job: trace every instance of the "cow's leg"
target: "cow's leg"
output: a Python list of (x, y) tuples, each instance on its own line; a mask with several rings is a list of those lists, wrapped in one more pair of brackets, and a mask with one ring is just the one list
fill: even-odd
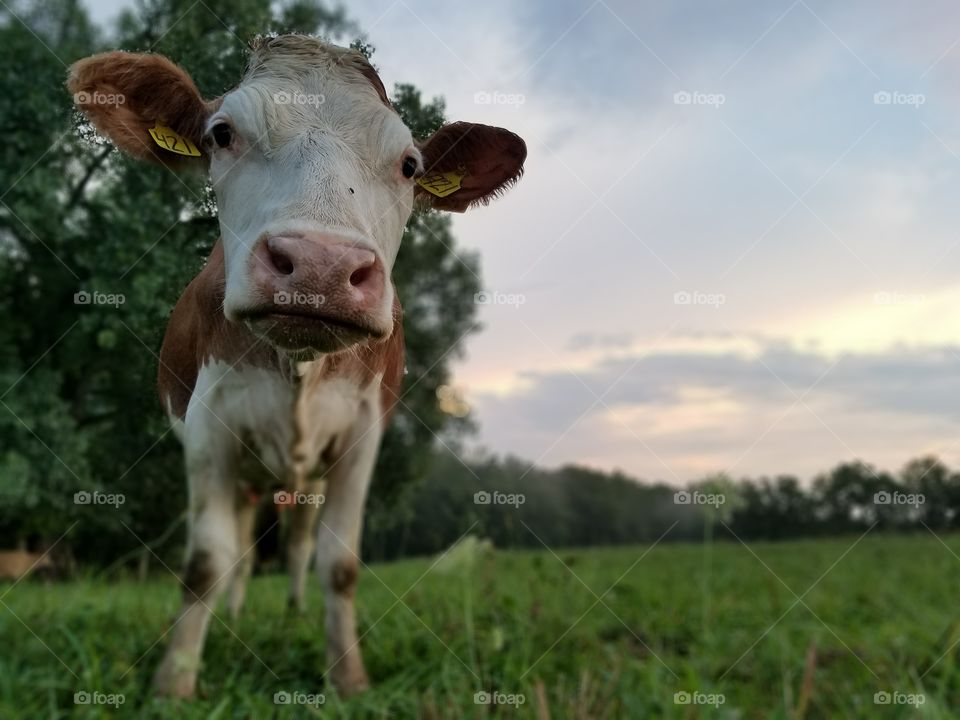
[(228, 610), (231, 618), (238, 619), (243, 606), (247, 587), (252, 571), (256, 556), (254, 545), (254, 533), (257, 505), (250, 501), (242, 503), (237, 512), (238, 551), (240, 556), (233, 570), (228, 599)]
[(321, 506), (318, 500), (326, 488), (323, 480), (307, 482), (304, 487), (309, 502), (295, 504), (291, 510), (291, 521), (288, 542), (288, 569), (290, 580), (288, 605), (290, 609), (299, 612), (304, 610), (305, 583), (315, 546), (316, 521)]
[(362, 418), (344, 440), (345, 453), (335, 460), (327, 476), (327, 494), (318, 532), (318, 570), (325, 589), (326, 605), (326, 653), (328, 668), (334, 686), (341, 695), (347, 696), (366, 688), (368, 684), (356, 631), (354, 597), (358, 575), (359, 549), (364, 504), (376, 457), (380, 436), (379, 411), (376, 403), (366, 403), (361, 413)]
[(158, 694), (176, 697), (193, 697), (203, 647), (212, 611), (226, 586), (238, 556), (237, 488), (225, 478), (225, 474), (208, 470), (191, 472), (188, 468), (191, 500), (187, 560), (181, 609), (174, 626), (165, 656), (155, 675), (154, 686)]

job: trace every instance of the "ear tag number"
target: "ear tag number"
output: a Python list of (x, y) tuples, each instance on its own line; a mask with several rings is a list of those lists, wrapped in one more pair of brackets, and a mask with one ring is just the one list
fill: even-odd
[(157, 145), (171, 152), (182, 155), (195, 157), (199, 157), (201, 154), (198, 148), (188, 139), (180, 135), (170, 128), (159, 123), (159, 120), (152, 129), (149, 129), (149, 133)]
[(461, 180), (465, 177), (461, 174), (450, 172), (444, 173), (436, 173), (422, 177), (416, 182), (427, 191), (436, 196), (443, 198), (455, 192), (461, 188)]

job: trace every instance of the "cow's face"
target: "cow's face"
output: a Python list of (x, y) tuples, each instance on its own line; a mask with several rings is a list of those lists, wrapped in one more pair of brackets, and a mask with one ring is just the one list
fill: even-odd
[(209, 154), (211, 179), (217, 196), (226, 263), (225, 311), (229, 319), (244, 320), (255, 330), (285, 347), (297, 348), (302, 342), (322, 350), (367, 337), (384, 337), (392, 331), (393, 288), (388, 278), (412, 207), (415, 182), (423, 170), (423, 160), (407, 127), (386, 102), (379, 81), (361, 55), (290, 35), (263, 44), (255, 54), (245, 79), (206, 120), (203, 142)]
[[(236, 88), (213, 102), (204, 102), (187, 74), (161, 56), (109, 53), (78, 62), (71, 70), (70, 87), (79, 108), (120, 147), (133, 155), (171, 165), (207, 163), (217, 199), (226, 266), (224, 312), (230, 320), (242, 322), (280, 349), (300, 355), (344, 349), (356, 343), (388, 336), (393, 330), (393, 287), (389, 277), (415, 198), (440, 209), (463, 211), (473, 203), (482, 203), (519, 177), (525, 157), (524, 142), (507, 130), (466, 123), (448, 124), (419, 146), (389, 102), (379, 77), (362, 55), (303, 36), (282, 36), (255, 42), (247, 73)], [(96, 102), (122, 97), (123, 103)]]

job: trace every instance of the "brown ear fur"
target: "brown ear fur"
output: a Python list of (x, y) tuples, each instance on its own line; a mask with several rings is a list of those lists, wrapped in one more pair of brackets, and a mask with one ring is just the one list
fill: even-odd
[(443, 198), (434, 196), (417, 184), (415, 198), (436, 209), (463, 212), (470, 206), (488, 203), (521, 178), (526, 154), (526, 145), (520, 137), (505, 129), (485, 125), (463, 122), (456, 122), (442, 127), (421, 145), (426, 177), (435, 173), (454, 172), (463, 175), (460, 189)]
[(71, 66), (67, 86), (73, 94), (76, 106), (87, 116), (97, 129), (123, 151), (139, 159), (148, 160), (175, 167), (194, 165), (204, 158), (179, 155), (157, 145), (147, 131), (159, 122), (169, 127), (192, 142), (200, 149), (205, 121), (215, 104), (205, 103), (188, 73), (163, 56), (116, 51), (100, 54), (78, 61)]

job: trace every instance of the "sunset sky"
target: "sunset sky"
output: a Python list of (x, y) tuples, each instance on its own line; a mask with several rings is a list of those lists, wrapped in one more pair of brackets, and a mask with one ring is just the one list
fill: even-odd
[[(522, 303), (481, 305), (482, 332), (471, 337), (454, 378), (479, 423), (478, 445), (552, 466), (571, 461), (679, 484), (717, 470), (738, 476), (791, 472), (805, 479), (841, 460), (860, 458), (892, 471), (922, 452), (960, 464), (960, 68), (960, 7), (951, 2), (630, 2), (368, 0), (348, 3), (348, 12), (367, 33), (386, 86), (405, 81), (446, 99), (449, 117), (504, 126), (523, 136), (530, 151), (523, 180), (502, 199), (453, 220), (460, 246), (481, 250), (483, 287), (500, 300), (517, 295)], [(87, 0), (96, 18), (107, 24), (125, 3)]]

